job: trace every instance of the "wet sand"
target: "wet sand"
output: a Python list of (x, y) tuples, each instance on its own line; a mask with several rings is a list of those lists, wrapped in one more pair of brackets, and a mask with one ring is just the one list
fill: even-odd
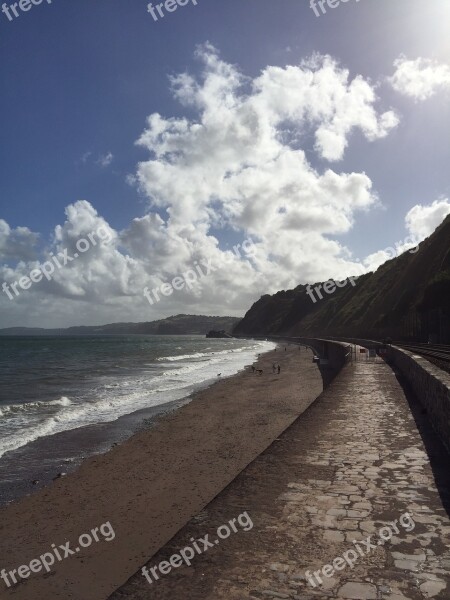
[(104, 422), (58, 433), (38, 439), (3, 456), (0, 462), (0, 506), (4, 506), (25, 496), (36, 493), (40, 489), (48, 486), (60, 472), (70, 473), (77, 469), (86, 458), (107, 452), (114, 446), (124, 441), (143, 429), (152, 427), (167, 414), (178, 409), (189, 401), (189, 397), (140, 410), (120, 417), (115, 422)]
[[(37, 598), (92, 600), (105, 599), (143, 565), (282, 433), (311, 403), (322, 391), (322, 382), (311, 352), (292, 346), (285, 352), (283, 348), (263, 355), (256, 366), (264, 371), (263, 375), (252, 374), (249, 369), (196, 394), (190, 403), (163, 418), (153, 429), (139, 433), (106, 454), (86, 460), (77, 471), (34, 494), (0, 510), (0, 569), (15, 569), (50, 551), (52, 544), (63, 545), (69, 540), (71, 549), (76, 548), (79, 536), (109, 521), (115, 531), (115, 539), (109, 542), (100, 541), (55, 564), (50, 574), (34, 573), (12, 589), (0, 580), (0, 597), (33, 600)], [(281, 375), (271, 373), (273, 361), (281, 365)]]

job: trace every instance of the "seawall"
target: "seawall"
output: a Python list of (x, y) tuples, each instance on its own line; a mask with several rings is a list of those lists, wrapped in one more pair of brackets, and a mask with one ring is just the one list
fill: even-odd
[(430, 421), (449, 452), (450, 452), (450, 375), (437, 367), (424, 358), (392, 345), (387, 352), (387, 361), (398, 369), (406, 379), (413, 392), (426, 409)]

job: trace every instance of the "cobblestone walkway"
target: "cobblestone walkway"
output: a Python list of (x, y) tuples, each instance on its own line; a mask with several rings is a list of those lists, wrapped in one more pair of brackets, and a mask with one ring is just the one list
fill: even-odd
[(450, 522), (447, 513), (450, 497), (450, 477), (449, 458), (428, 424), (420, 406), (412, 399), (409, 404), (395, 374), (384, 362), (363, 361), (347, 368), (317, 401), (262, 455), (255, 461), (195, 519), (184, 528), (147, 566), (154, 566), (189, 543), (189, 539), (209, 532), (213, 537), (217, 527), (246, 510), (255, 524), (251, 532), (237, 532), (206, 553), (196, 557), (191, 568), (178, 568), (151, 585), (139, 574), (113, 596), (114, 600), (134, 598), (209, 600), (278, 599), (309, 600), (324, 599), (355, 600), (450, 600)]

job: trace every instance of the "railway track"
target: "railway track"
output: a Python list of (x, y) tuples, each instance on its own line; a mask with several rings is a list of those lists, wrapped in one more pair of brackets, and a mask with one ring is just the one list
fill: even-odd
[(429, 344), (419, 343), (407, 344), (399, 342), (394, 342), (393, 345), (422, 356), (435, 364), (440, 368), (450, 373), (450, 346), (446, 345)]

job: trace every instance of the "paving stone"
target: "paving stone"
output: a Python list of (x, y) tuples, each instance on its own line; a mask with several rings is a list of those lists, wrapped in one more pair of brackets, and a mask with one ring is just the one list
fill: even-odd
[(347, 530), (356, 530), (358, 527), (358, 521), (353, 519), (343, 519), (343, 520), (339, 522), (339, 528)]
[(341, 532), (336, 530), (325, 530), (323, 536), (324, 540), (330, 541), (333, 542), (342, 542), (345, 540), (344, 533)]
[(353, 542), (353, 540), (359, 541), (364, 539), (365, 541), (366, 537), (367, 536), (363, 535), (360, 531), (349, 531), (345, 533), (346, 539), (346, 541), (351, 542)]
[(351, 509), (347, 511), (347, 516), (353, 518), (365, 518), (370, 515), (369, 511), (366, 511), (356, 510)]
[(406, 570), (411, 571), (418, 571), (419, 569), (419, 563), (415, 561), (409, 560), (395, 560), (394, 563), (397, 568)]
[(328, 515), (337, 516), (346, 516), (347, 512), (345, 509), (341, 509), (333, 508), (334, 509), (329, 509), (327, 512)]
[(406, 554), (399, 552), (394, 551), (396, 552), (392, 552), (392, 554), (393, 558), (403, 560), (409, 560), (419, 562), (423, 562), (425, 561), (427, 557), (425, 553), (415, 554)]
[(339, 596), (346, 599), (357, 600), (377, 600), (377, 589), (374, 585), (370, 584), (363, 583), (357, 582), (348, 582), (341, 587), (338, 591)]
[(437, 595), (447, 587), (447, 584), (443, 581), (428, 581), (418, 586), (423, 595), (427, 598), (431, 598)]
[(373, 533), (378, 530), (377, 529), (373, 521), (360, 521), (359, 526), (362, 531), (369, 533)]
[(324, 578), (323, 583), (321, 587), (321, 589), (326, 590), (331, 590), (337, 586), (339, 582), (336, 578), (331, 577), (329, 578)]

